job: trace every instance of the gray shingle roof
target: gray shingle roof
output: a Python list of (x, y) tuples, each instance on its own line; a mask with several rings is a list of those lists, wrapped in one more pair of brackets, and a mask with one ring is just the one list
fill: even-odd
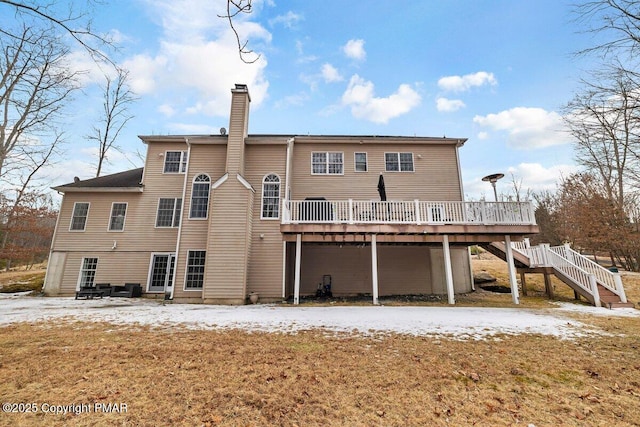
[(66, 190), (78, 189), (119, 188), (138, 188), (142, 187), (141, 180), (142, 180), (143, 168), (139, 168), (118, 173), (85, 180), (79, 180), (75, 182), (56, 187), (52, 187), (56, 190), (63, 192)]

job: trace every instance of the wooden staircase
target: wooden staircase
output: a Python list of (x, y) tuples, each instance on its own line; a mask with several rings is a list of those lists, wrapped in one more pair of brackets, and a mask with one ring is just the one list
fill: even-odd
[[(594, 305), (600, 305), (608, 309), (619, 308), (633, 308), (634, 304), (627, 301), (619, 274), (613, 273), (567, 247), (557, 247), (551, 248), (547, 245), (542, 245), (532, 248), (528, 246), (528, 242), (524, 243), (519, 242), (511, 245), (515, 265), (520, 273), (540, 273), (545, 274), (545, 283), (547, 283), (546, 276), (551, 273), (573, 289), (576, 294), (582, 296)], [(504, 242), (493, 242), (482, 247), (487, 251), (506, 261), (506, 248)], [(597, 294), (592, 291), (597, 288)]]

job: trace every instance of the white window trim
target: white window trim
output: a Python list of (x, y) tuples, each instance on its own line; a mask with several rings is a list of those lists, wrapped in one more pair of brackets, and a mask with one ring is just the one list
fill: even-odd
[[(174, 205), (171, 224), (174, 224), (175, 220), (177, 206), (177, 200), (180, 200), (180, 197), (159, 197), (156, 209), (156, 216), (154, 220), (154, 228), (163, 230), (170, 229), (178, 229), (180, 225), (179, 223), (177, 226), (172, 225), (170, 226), (158, 226), (157, 223), (159, 208), (161, 199), (174, 199)], [(178, 209), (181, 211), (181, 215), (180, 224), (182, 221), (182, 209), (183, 201)]]
[[(322, 176), (344, 176), (345, 163), (344, 162), (344, 152), (338, 151), (311, 151), (310, 164), (311, 170), (310, 168), (311, 175)], [(315, 173), (313, 170), (313, 153), (322, 153), (326, 154), (326, 173)], [(329, 154), (341, 154), (342, 158), (342, 173), (329, 173)]]
[[(69, 226), (69, 232), (85, 232), (87, 226), (91, 204), (90, 202), (74, 202), (73, 210), (72, 211)], [(78, 204), (86, 204), (88, 205), (87, 210), (87, 212), (83, 229), (72, 229), (73, 222), (76, 206)]]
[[(99, 264), (99, 257), (95, 256), (89, 256), (85, 257), (82, 257), (80, 265), (78, 277), (76, 287), (76, 291), (79, 291), (82, 279), (83, 267), (85, 260), (86, 259), (91, 258), (95, 258), (96, 260), (96, 276), (97, 274), (97, 268)], [(97, 282), (94, 276), (94, 286)]]
[[(367, 152), (354, 152), (354, 172), (357, 173), (364, 173), (368, 172), (368, 156)], [(364, 154), (365, 156), (365, 169), (366, 170), (362, 171), (357, 170), (357, 162), (356, 155), (359, 154)]]
[[(112, 202), (109, 218), (107, 227), (107, 231), (110, 232), (124, 232), (126, 225), (126, 218), (128, 210), (128, 202)], [(109, 227), (111, 227), (111, 222), (113, 214), (113, 209), (115, 204), (124, 204), (125, 206), (125, 214), (123, 219), (122, 230), (113, 230)]]
[[(174, 175), (184, 174), (186, 173), (188, 158), (188, 150), (166, 150), (163, 157), (162, 172), (163, 174)], [(178, 172), (165, 172), (167, 155), (170, 152), (181, 152), (179, 170)]]
[[(204, 281), (206, 273), (206, 259), (207, 253), (206, 249), (188, 249), (185, 254), (185, 267), (183, 285), (183, 291), (188, 292), (202, 292), (204, 289)], [(201, 251), (205, 252), (205, 271), (203, 275), (203, 284), (202, 288), (186, 288), (186, 284), (188, 272), (189, 260), (189, 252), (193, 251)], [(175, 286), (175, 282), (173, 285)]]
[[(260, 219), (268, 221), (271, 220), (279, 220), (282, 207), (280, 204), (282, 199), (281, 196), (282, 181), (278, 173), (269, 173), (263, 176), (262, 183), (262, 191), (260, 209)], [(263, 217), (264, 207), (264, 191), (265, 179), (271, 175), (275, 175), (278, 179), (278, 213), (277, 217)], [(274, 183), (269, 183), (272, 184)]]
[[(385, 172), (392, 173), (415, 173), (415, 157), (413, 152), (385, 152), (384, 155)], [(411, 154), (412, 160), (412, 169), (414, 170), (409, 171), (405, 171), (401, 170), (400, 154)], [(386, 159), (387, 154), (396, 154), (397, 156), (398, 166), (398, 170), (396, 171), (391, 170), (387, 170)]]
[[(212, 185), (211, 178), (208, 174), (204, 173), (198, 173), (193, 176), (191, 186), (191, 190), (189, 200), (189, 215), (188, 219), (196, 221), (208, 220), (208, 216), (211, 199), (211, 193)], [(210, 180), (207, 182), (209, 186), (207, 198), (207, 212), (205, 217), (192, 217), (192, 212), (193, 192), (194, 184), (196, 184), (195, 179), (203, 175), (205, 176)], [(181, 220), (182, 222), (182, 217)]]

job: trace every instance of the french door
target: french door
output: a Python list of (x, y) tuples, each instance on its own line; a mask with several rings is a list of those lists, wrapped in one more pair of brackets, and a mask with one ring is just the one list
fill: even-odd
[(175, 263), (175, 254), (153, 254), (151, 264), (148, 292), (163, 292), (167, 293), (171, 291), (173, 284), (173, 279)]

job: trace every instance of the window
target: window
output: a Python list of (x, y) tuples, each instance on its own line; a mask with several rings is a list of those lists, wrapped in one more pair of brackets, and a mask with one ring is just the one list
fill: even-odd
[(210, 179), (206, 174), (201, 174), (195, 177), (192, 188), (190, 218), (201, 219), (206, 219), (208, 212), (209, 193), (210, 187)]
[(188, 289), (202, 289), (203, 285), (206, 255), (206, 251), (199, 250), (195, 251), (190, 250), (188, 253), (188, 259), (186, 275), (185, 288)]
[(280, 192), (280, 178), (274, 174), (269, 174), (263, 178), (262, 201), (262, 205), (261, 218), (264, 219), (270, 218), (275, 219), (279, 218)]
[(356, 152), (355, 154), (354, 152), (355, 160), (355, 171), (358, 172), (365, 172), (368, 170), (367, 167), (367, 154), (365, 151), (364, 153), (360, 152), (360, 153)]
[(109, 231), (123, 231), (126, 214), (127, 207), (127, 203), (113, 203), (112, 206), (110, 219), (109, 226)]
[(343, 175), (343, 152), (312, 152), (312, 174), (334, 174)]
[(74, 207), (70, 227), (70, 231), (84, 231), (86, 226), (87, 216), (88, 218), (89, 203), (82, 203), (78, 202), (74, 204)]
[(385, 170), (388, 172), (394, 171), (407, 172), (414, 172), (413, 159), (413, 153), (385, 153)]
[(187, 161), (187, 151), (167, 151), (165, 154), (164, 173), (185, 173), (186, 169)]
[(180, 225), (180, 221), (182, 205), (182, 198), (160, 198), (159, 200), (156, 221), (156, 227), (177, 227)]
[(91, 287), (95, 286), (95, 277), (97, 268), (98, 258), (83, 258), (79, 281), (79, 287), (85, 287), (89, 286)]

